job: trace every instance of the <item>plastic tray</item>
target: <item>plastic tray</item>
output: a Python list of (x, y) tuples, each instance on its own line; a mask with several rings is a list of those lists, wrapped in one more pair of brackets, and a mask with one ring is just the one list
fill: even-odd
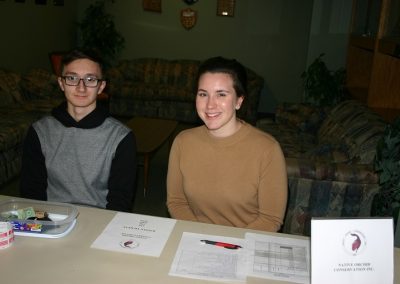
[[(0, 221), (6, 221), (11, 222), (14, 226), (14, 234), (17, 235), (48, 238), (59, 238), (65, 236), (72, 230), (75, 225), (78, 212), (77, 208), (73, 205), (69, 204), (53, 202), (24, 200), (14, 199), (10, 199), (5, 201), (0, 202)], [(36, 211), (46, 211), (51, 221), (37, 220), (31, 220), (8, 218), (6, 217), (6, 213), (17, 211), (19, 209), (23, 209), (31, 206)], [(40, 228), (40, 231), (31, 231), (22, 228), (25, 226), (32, 226), (32, 224), (38, 224)]]

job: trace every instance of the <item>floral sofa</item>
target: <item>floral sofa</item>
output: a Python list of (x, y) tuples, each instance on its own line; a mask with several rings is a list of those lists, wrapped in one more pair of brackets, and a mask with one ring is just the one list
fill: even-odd
[[(195, 108), (195, 99), (194, 90), (197, 71), (201, 61), (193, 60), (169, 60), (157, 58), (138, 58), (140, 59), (124, 60), (120, 61), (115, 67), (106, 72), (106, 77), (108, 81), (108, 86), (106, 91), (110, 96), (109, 106), (111, 114), (117, 116), (142, 116), (171, 119), (187, 123), (199, 123)], [(263, 87), (263, 78), (259, 76), (248, 68), (248, 94), (238, 114), (242, 118), (250, 123), (255, 124), (260, 94)]]
[(275, 120), (267, 119), (261, 119), (256, 123), (259, 128), (273, 135), (280, 143), (286, 159), (289, 185), (289, 197), (286, 215), (282, 231), (291, 234), (310, 235), (310, 221), (312, 217), (363, 217), (370, 216), (371, 205), (374, 195), (379, 191), (378, 178), (373, 169), (373, 161), (375, 156), (377, 143), (383, 133), (386, 124), (384, 120), (365, 106), (354, 100), (347, 100), (330, 109), (317, 109), (305, 104), (281, 104), (276, 111)]
[(57, 85), (56, 77), (47, 71), (40, 69), (34, 69), (26, 74), (19, 74), (8, 70), (0, 69), (0, 187), (18, 175), (20, 171), (22, 151), (22, 144), (27, 130), (31, 123), (48, 113), (53, 107), (61, 102), (63, 95)]

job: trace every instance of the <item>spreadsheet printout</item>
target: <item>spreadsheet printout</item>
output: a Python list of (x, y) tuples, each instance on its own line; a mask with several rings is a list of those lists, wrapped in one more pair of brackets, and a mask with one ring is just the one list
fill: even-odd
[(280, 237), (250, 233), (246, 233), (245, 239), (248, 255), (247, 259), (248, 265), (248, 276), (258, 277), (270, 279), (290, 281), (298, 283), (310, 283), (310, 245), (309, 240)]

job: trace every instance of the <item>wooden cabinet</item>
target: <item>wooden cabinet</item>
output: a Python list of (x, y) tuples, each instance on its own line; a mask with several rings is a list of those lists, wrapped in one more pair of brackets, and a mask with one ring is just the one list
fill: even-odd
[(353, 0), (352, 20), (349, 40), (346, 69), (347, 69), (347, 87), (351, 95), (355, 98), (364, 102), (370, 107), (382, 115), (386, 120), (391, 121), (400, 114), (400, 4), (400, 0)]

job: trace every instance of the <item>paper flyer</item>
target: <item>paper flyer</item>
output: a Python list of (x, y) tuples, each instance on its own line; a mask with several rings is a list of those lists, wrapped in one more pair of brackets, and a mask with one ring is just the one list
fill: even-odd
[(91, 248), (101, 249), (119, 252), (136, 254), (159, 257), (174, 227), (176, 220), (172, 219), (136, 214), (118, 212), (94, 242), (92, 243)]
[(244, 239), (212, 235), (207, 235), (184, 232), (170, 269), (169, 275), (190, 278), (205, 280), (222, 281), (245, 282), (246, 278), (246, 252), (244, 246)]

